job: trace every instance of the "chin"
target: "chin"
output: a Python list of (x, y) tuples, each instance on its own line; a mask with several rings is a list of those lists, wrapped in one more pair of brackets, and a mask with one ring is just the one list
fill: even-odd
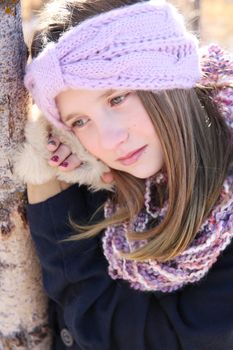
[(144, 169), (142, 172), (142, 170), (138, 171), (129, 171), (127, 172), (137, 178), (144, 179), (146, 179), (154, 175), (160, 171), (161, 169), (161, 167), (154, 169), (147, 169), (149, 170)]

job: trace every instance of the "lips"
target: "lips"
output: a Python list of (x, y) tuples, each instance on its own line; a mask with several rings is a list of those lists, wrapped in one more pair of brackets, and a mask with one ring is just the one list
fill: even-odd
[(144, 152), (147, 147), (147, 145), (144, 146), (127, 154), (126, 156), (118, 158), (117, 161), (124, 165), (130, 165), (136, 162)]

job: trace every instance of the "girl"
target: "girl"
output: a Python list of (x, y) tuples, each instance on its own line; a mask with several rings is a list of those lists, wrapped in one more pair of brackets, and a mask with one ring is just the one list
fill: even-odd
[[(50, 3), (42, 13), (41, 24), (34, 36), (31, 49), (32, 59), (26, 70), (25, 83), (43, 114), (53, 127), (49, 139), (50, 161), (44, 145), (49, 127), (43, 119), (28, 127), (24, 156), (33, 163), (33, 172), (26, 169), (23, 176), (28, 182), (28, 217), (32, 234), (42, 266), (44, 287), (51, 301), (50, 309), (51, 321), (54, 332), (54, 349), (105, 350), (229, 350), (233, 348), (233, 246), (232, 183), (233, 179), (232, 124), (232, 92), (229, 81), (233, 70), (233, 65), (218, 47), (212, 46), (200, 57), (196, 38), (186, 31), (181, 17), (172, 5), (162, 1), (104, 0), (64, 0)], [(79, 183), (69, 187), (57, 178), (72, 182), (76, 179)]]

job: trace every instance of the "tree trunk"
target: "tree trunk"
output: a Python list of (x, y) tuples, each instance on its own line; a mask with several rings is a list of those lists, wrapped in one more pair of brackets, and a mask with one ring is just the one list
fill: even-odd
[(51, 346), (51, 338), (47, 323), (47, 300), (43, 292), (41, 281), (41, 273), (29, 232), (25, 214), (25, 206), (26, 202), (24, 186), (13, 177), (12, 168), (12, 157), (17, 147), (23, 140), (23, 130), (24, 122), (29, 106), (28, 96), (22, 84), (23, 71), (26, 61), (26, 50), (23, 40), (21, 24), (19, 0), (0, 1), (0, 124), (1, 128), (0, 147), (0, 350), (48, 350)]

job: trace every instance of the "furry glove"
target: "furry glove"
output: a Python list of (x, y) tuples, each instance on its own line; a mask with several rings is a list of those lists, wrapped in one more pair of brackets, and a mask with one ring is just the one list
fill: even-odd
[[(38, 110), (27, 122), (25, 128), (25, 136), (26, 140), (19, 151), (18, 151), (14, 161), (14, 167), (15, 175), (21, 179), (24, 183), (39, 184), (45, 183), (54, 177), (60, 180), (71, 183), (87, 184), (92, 190), (107, 189), (111, 189), (112, 185), (107, 184), (103, 182), (101, 176), (104, 172), (108, 172), (109, 168), (105, 164), (98, 160), (85, 150), (78, 140), (76, 136), (69, 131), (59, 130), (47, 122)], [(68, 145), (72, 153), (76, 154), (81, 162), (81, 165), (75, 169), (68, 172), (61, 171), (59, 168), (50, 166), (48, 163), (52, 153), (47, 150), (47, 146), (48, 136), (50, 132), (59, 139), (61, 143)]]

